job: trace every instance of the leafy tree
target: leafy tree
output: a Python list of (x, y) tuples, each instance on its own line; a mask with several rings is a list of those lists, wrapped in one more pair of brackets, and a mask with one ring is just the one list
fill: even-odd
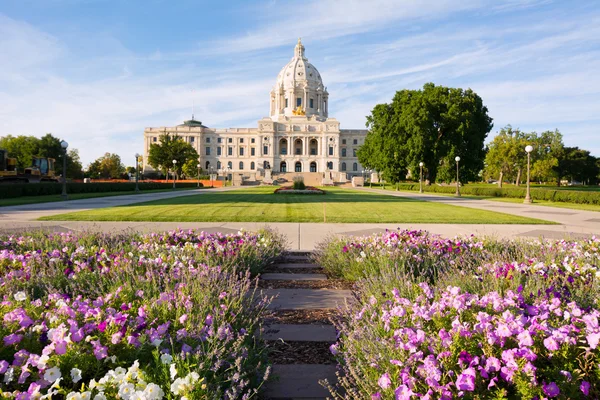
[(33, 136), (26, 136), (22, 135), (16, 136), (8, 135), (8, 136), (0, 138), (0, 148), (7, 150), (10, 157), (15, 157), (17, 160), (17, 168), (21, 171), (27, 167), (31, 166), (33, 161), (32, 157), (37, 156), (39, 151), (39, 143), (40, 139)]
[(488, 115), (481, 98), (471, 90), (443, 87), (428, 83), (420, 90), (406, 90), (398, 91), (390, 104), (377, 104), (367, 119), (368, 134), (364, 144), (358, 152), (359, 161), (366, 167), (382, 172), (386, 179), (396, 182), (404, 178), (409, 170), (418, 171), (420, 162), (424, 162), (428, 181), (444, 180), (449, 181), (455, 179), (455, 156), (461, 156), (460, 169), (461, 180), (467, 180), (475, 178), (482, 168), (485, 155), (484, 141), (492, 126), (492, 120)]
[[(190, 159), (184, 164), (182, 169), (183, 173), (187, 179), (193, 179), (197, 177), (198, 173), (198, 160), (196, 159)], [(200, 173), (202, 172), (202, 168), (200, 168)]]
[(561, 180), (566, 177), (572, 181), (578, 181), (584, 183), (595, 182), (599, 173), (599, 169), (597, 159), (591, 155), (589, 151), (580, 149), (577, 147), (564, 147), (563, 151), (558, 161), (558, 164), (555, 168), (558, 178), (559, 186)]
[(484, 176), (488, 179), (492, 178), (497, 179), (499, 187), (501, 187), (505, 179), (512, 180), (517, 180), (517, 171), (520, 171), (522, 167), (522, 159), (525, 152), (526, 141), (525, 134), (517, 130), (513, 130), (510, 125), (500, 130), (489, 145), (485, 160), (485, 165)]
[(166, 177), (169, 170), (173, 169), (173, 160), (178, 161), (175, 165), (175, 173), (179, 176), (185, 164), (189, 161), (193, 160), (195, 169), (199, 156), (195, 149), (188, 143), (183, 140), (179, 136), (166, 133), (160, 136), (160, 143), (156, 144), (151, 144), (148, 156), (148, 162), (153, 168), (162, 170)]
[(91, 178), (110, 179), (121, 178), (125, 172), (125, 168), (121, 161), (120, 156), (116, 154), (106, 153), (101, 157), (100, 157), (91, 163), (88, 168), (88, 173)]

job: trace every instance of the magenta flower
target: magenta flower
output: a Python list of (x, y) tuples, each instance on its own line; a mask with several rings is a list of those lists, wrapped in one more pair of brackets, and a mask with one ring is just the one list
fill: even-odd
[(402, 383), (395, 391), (395, 399), (398, 400), (411, 400), (415, 394), (407, 385), (403, 384)]
[(473, 368), (467, 368), (459, 375), (456, 381), (456, 385), (459, 390), (472, 391), (475, 389), (475, 383), (476, 373)]
[(543, 342), (545, 347), (550, 351), (555, 351), (559, 349), (560, 347), (556, 340), (552, 337), (549, 337), (543, 340)]
[(547, 396), (551, 398), (556, 397), (560, 394), (560, 390), (556, 384), (557, 383), (552, 382), (548, 384), (543, 384), (543, 391)]
[(389, 388), (391, 384), (391, 380), (389, 375), (388, 373), (384, 373), (379, 379), (378, 381), (378, 385), (384, 390)]
[(591, 349), (596, 349), (596, 348), (598, 345), (600, 338), (600, 333), (591, 333), (586, 336), (588, 343)]
[(585, 381), (582, 381), (581, 385), (580, 383), (580, 389), (584, 395), (588, 396), (589, 394), (590, 386), (591, 386), (589, 382)]

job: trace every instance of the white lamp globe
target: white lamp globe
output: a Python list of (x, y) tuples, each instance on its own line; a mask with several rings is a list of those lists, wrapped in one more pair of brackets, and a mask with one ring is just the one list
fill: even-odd
[(458, 156), (456, 156), (455, 159), (456, 162), (458, 162), (462, 159)]
[(531, 145), (527, 145), (525, 148), (525, 150), (527, 153), (531, 153), (533, 151), (533, 147)]
[(63, 140), (60, 144), (63, 149), (67, 149), (68, 148), (68, 144), (67, 142)]
[(421, 161), (419, 164), (420, 167), (423, 167), (424, 165), (423, 161), (422, 163)]
[(173, 160), (172, 163), (175, 165), (177, 162), (177, 160)]

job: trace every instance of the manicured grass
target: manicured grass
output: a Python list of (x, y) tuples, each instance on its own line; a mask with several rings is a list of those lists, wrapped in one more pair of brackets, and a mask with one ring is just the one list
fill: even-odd
[[(0, 199), (0, 207), (42, 203), (63, 201), (60, 195), (44, 195), (42, 196), (26, 196), (14, 198)], [(67, 195), (69, 196), (69, 200), (75, 200), (92, 198), (105, 197), (136, 194), (136, 191), (118, 191), (116, 192), (81, 193)], [(146, 190), (139, 192), (141, 194), (172, 191), (172, 189), (159, 189), (155, 190)], [(197, 188), (182, 188), (180, 189), (175, 189), (178, 191), (195, 189)]]
[[(600, 186), (596, 185), (592, 186), (563, 186), (549, 185), (531, 184), (531, 188), (551, 190), (562, 190), (581, 191), (585, 191), (600, 192)], [(497, 184), (477, 183), (469, 183), (469, 186), (478, 187), (492, 188), (496, 188), (499, 186)], [(523, 188), (527, 186), (523, 183), (519, 186), (512, 184), (507, 184), (503, 184), (503, 188)]]
[(449, 223), (472, 224), (551, 224), (551, 222), (488, 211), (365, 192), (359, 192), (351, 189), (327, 188), (327, 195), (309, 195), (273, 194), (273, 187), (257, 187), (225, 192), (209, 192), (202, 194), (101, 209), (43, 217), (42, 220), (115, 221), (200, 222), (317, 222), (340, 223)]
[[(536, 200), (530, 204), (542, 206), (562, 208), (569, 209), (600, 212), (600, 205), (588, 204), (582, 204), (559, 202), (554, 202), (542, 200)], [(463, 195), (460, 197), (472, 199), (487, 200), (500, 202), (517, 203), (523, 203), (523, 199), (502, 197), (487, 196)], [(453, 197), (455, 194), (435, 192), (426, 192), (425, 194), (444, 196)], [(395, 191), (395, 186), (391, 184), (386, 184), (385, 190)], [(374, 183), (371, 187), (379, 189), (383, 189), (384, 188)], [(583, 190), (595, 191), (595, 187), (587, 187)], [(413, 193), (416, 191), (407, 191)], [(406, 190), (398, 190), (401, 192)], [(469, 184), (470, 187), (473, 184)], [(548, 186), (543, 186), (548, 188)]]

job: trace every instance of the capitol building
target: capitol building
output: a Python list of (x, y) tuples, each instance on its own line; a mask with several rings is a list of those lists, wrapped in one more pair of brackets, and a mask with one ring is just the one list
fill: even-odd
[(194, 147), (200, 156), (199, 162), (206, 173), (211, 172), (231, 175), (235, 181), (260, 181), (271, 176), (301, 175), (317, 177), (333, 182), (345, 182), (353, 176), (362, 175), (362, 167), (358, 161), (356, 152), (365, 139), (367, 130), (354, 130), (340, 129), (340, 122), (329, 116), (329, 94), (318, 70), (305, 57), (305, 48), (299, 39), (294, 51), (294, 57), (280, 70), (275, 84), (270, 93), (270, 105), (269, 116), (258, 121), (256, 128), (210, 128), (193, 119), (173, 127), (154, 127), (144, 129), (144, 172), (152, 172), (152, 167), (147, 164), (148, 154), (151, 144), (160, 142), (160, 136), (164, 134), (177, 135)]

